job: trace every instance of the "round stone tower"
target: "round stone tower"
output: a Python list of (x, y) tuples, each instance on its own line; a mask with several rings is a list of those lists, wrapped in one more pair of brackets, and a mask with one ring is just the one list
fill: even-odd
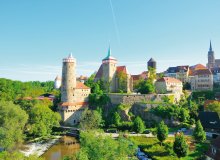
[(76, 75), (75, 70), (76, 62), (75, 57), (74, 59), (71, 53), (69, 56), (69, 57), (63, 59), (62, 76), (61, 96), (61, 101), (64, 102), (74, 102), (74, 90), (76, 87)]

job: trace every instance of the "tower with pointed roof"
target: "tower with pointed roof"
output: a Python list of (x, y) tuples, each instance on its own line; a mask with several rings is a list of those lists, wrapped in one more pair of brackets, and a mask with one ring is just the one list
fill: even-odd
[(215, 60), (214, 51), (212, 49), (212, 45), (210, 40), (210, 45), (208, 53), (208, 62), (207, 66), (210, 70), (211, 69), (215, 67)]
[(63, 59), (62, 75), (62, 79), (61, 94), (61, 102), (74, 102), (74, 96), (73, 98), (74, 89), (76, 86), (76, 75), (75, 71), (76, 61), (74, 57), (73, 59), (72, 52), (68, 57)]
[(148, 70), (149, 68), (150, 67), (156, 69), (156, 61), (152, 58), (148, 61), (147, 66), (148, 64)]
[(109, 87), (109, 91), (111, 92), (115, 92), (116, 90), (116, 85), (115, 81), (116, 75), (116, 68), (117, 68), (116, 66), (117, 62), (116, 58), (112, 57), (111, 53), (111, 49), (109, 45), (108, 53), (106, 57), (102, 60), (103, 72), (103, 80), (107, 83)]

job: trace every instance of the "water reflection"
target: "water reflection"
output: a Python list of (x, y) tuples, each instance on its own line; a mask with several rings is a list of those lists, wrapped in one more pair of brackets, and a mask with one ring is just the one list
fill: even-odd
[(58, 143), (52, 146), (49, 150), (45, 152), (42, 156), (43, 157), (47, 160), (61, 160), (61, 159), (65, 157), (63, 156), (71, 155), (75, 154), (80, 148), (80, 144), (79, 143), (74, 137), (64, 136), (59, 140), (59, 142)]

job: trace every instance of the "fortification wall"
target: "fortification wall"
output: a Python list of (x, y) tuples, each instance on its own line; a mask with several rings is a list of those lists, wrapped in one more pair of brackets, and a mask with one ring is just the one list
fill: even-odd
[(111, 102), (113, 105), (117, 105), (122, 103), (124, 104), (133, 105), (134, 103), (153, 102), (158, 103), (156, 102), (161, 102), (163, 101), (163, 97), (172, 95), (174, 94), (141, 94), (143, 95), (135, 94), (109, 94), (110, 100), (111, 98)]

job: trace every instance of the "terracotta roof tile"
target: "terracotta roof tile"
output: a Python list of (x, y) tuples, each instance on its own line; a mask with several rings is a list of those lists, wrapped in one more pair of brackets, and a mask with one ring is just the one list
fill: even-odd
[(76, 89), (91, 89), (83, 83), (81, 82), (77, 82), (76, 85)]
[(193, 75), (212, 75), (212, 72), (208, 69), (197, 69), (199, 70), (195, 70), (193, 73)]
[(116, 71), (118, 72), (122, 72), (127, 74), (127, 71), (126, 66), (117, 66)]
[(157, 82), (162, 82), (175, 83), (183, 83), (181, 81), (175, 78), (169, 77), (164, 77), (159, 79), (158, 78)]

